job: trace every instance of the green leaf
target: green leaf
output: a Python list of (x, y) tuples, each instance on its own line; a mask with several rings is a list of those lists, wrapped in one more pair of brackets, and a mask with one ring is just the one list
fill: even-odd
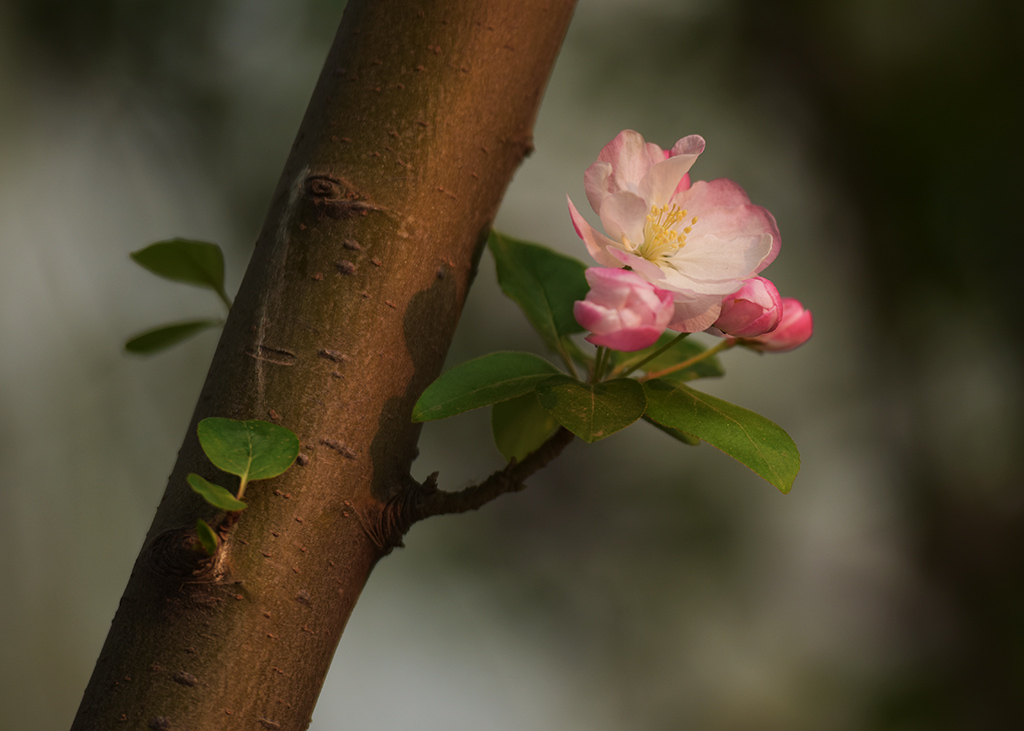
[(423, 392), (413, 409), (412, 421), (419, 422), (446, 418), (465, 411), (501, 402), (531, 392), (538, 383), (559, 372), (557, 368), (544, 359), (530, 353), (512, 352), (498, 352), (486, 355), (456, 366), (443, 374)]
[(219, 543), (219, 539), (216, 534), (208, 524), (203, 519), (198, 519), (196, 525), (196, 530), (200, 543), (207, 554), (211, 556), (216, 552)]
[[(704, 352), (707, 349), (698, 343), (687, 338), (681, 340), (663, 353), (642, 366), (644, 372), (656, 372), (676, 365), (692, 358)], [(690, 366), (663, 377), (668, 380), (683, 382), (700, 378), (721, 377), (725, 372), (717, 356), (711, 356)], [(660, 348), (665, 346), (679, 335), (674, 332), (667, 332), (652, 346), (644, 350), (627, 353), (613, 352), (613, 362), (618, 372), (625, 372)]]
[(656, 379), (644, 383), (647, 399), (647, 415), (655, 422), (700, 438), (743, 463), (782, 492), (788, 493), (799, 470), (800, 459), (797, 447), (787, 433), (771, 421), (757, 414), (725, 401), (694, 390), (680, 383)]
[(547, 379), (536, 387), (537, 400), (564, 426), (586, 442), (594, 442), (610, 435), (633, 423), (643, 415), (646, 405), (644, 390), (638, 382), (632, 379), (616, 379), (596, 384), (587, 384), (561, 374)]
[(223, 325), (223, 321), (206, 319), (184, 322), (158, 327), (130, 338), (125, 344), (125, 350), (131, 353), (140, 354), (150, 354), (167, 348), (207, 329)]
[(521, 461), (538, 448), (557, 430), (559, 423), (548, 411), (541, 406), (535, 394), (531, 392), (515, 398), (495, 404), (492, 410), (492, 429), (496, 445), (505, 459)]
[(257, 420), (241, 421), (211, 416), (199, 422), (197, 431), (201, 446), (212, 463), (225, 472), (239, 476), (243, 480), (257, 480), (275, 477), (288, 469), (297, 457), (299, 450), (299, 441), (296, 435), (286, 428), (264, 421)]
[(187, 481), (191, 488), (212, 506), (221, 510), (230, 512), (244, 510), (248, 505), (236, 499), (234, 495), (224, 487), (210, 482), (196, 473), (190, 473), (187, 477)]
[(216, 292), (230, 309), (230, 301), (224, 289), (224, 257), (219, 245), (205, 242), (177, 238), (155, 243), (129, 254), (134, 261), (151, 272), (166, 279), (190, 284), (210, 289)]
[(558, 350), (560, 337), (584, 331), (573, 316), (573, 305), (575, 301), (584, 299), (589, 289), (584, 275), (585, 267), (582, 263), (539, 245), (522, 241), (491, 231), (489, 245), (496, 262), (497, 275), (502, 291), (520, 306), (533, 326), (551, 349)]
[(642, 419), (664, 433), (690, 446), (695, 446), (700, 444), (700, 439), (684, 432), (658, 423), (646, 415)]

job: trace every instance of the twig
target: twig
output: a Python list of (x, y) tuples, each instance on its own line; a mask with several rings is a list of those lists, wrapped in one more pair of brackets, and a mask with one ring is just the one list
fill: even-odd
[(401, 538), (413, 524), (431, 516), (462, 513), (476, 510), (504, 494), (523, 490), (526, 486), (524, 481), (549, 463), (575, 438), (571, 431), (560, 427), (557, 432), (520, 462), (513, 460), (504, 468), (494, 473), (482, 482), (455, 492), (450, 492), (437, 489), (436, 483), (437, 473), (431, 475), (421, 484), (417, 484), (395, 497), (385, 508), (380, 517), (381, 524), (391, 538), (390, 545), (400, 545)]

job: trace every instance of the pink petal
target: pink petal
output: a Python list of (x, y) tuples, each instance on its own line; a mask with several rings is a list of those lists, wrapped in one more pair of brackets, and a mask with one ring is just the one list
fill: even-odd
[(805, 309), (799, 301), (793, 298), (781, 298), (782, 316), (779, 325), (772, 331), (753, 338), (741, 340), (742, 344), (755, 350), (769, 352), (784, 352), (794, 349), (807, 341), (813, 333), (813, 319), (810, 311)]
[(751, 204), (749, 198), (741, 186), (731, 180), (722, 178), (709, 181), (696, 181), (685, 194), (675, 197), (673, 201), (682, 208), (693, 211), (699, 211), (721, 206), (738, 206)]
[(652, 166), (666, 159), (670, 156), (670, 152), (662, 149), (657, 144), (651, 143), (646, 143), (647, 152)]
[(590, 254), (597, 262), (605, 266), (614, 267), (620, 266), (617, 259), (608, 252), (615, 251), (616, 243), (609, 239), (592, 227), (579, 213), (570, 198), (568, 201), (571, 219), (577, 234), (585, 243)]
[(610, 348), (614, 350), (627, 352), (644, 349), (655, 343), (664, 331), (664, 328), (650, 327), (642, 327), (622, 330), (605, 335), (590, 334), (584, 338), (593, 344)]
[(592, 208), (596, 213), (600, 213), (603, 200), (616, 191), (612, 165), (604, 161), (598, 161), (588, 167), (584, 174), (584, 186), (588, 200)]
[(689, 155), (698, 155), (704, 151), (706, 144), (704, 138), (699, 135), (690, 135), (679, 140), (674, 144), (669, 153), (670, 156)]
[(779, 325), (782, 314), (781, 299), (775, 285), (763, 277), (753, 277), (746, 280), (738, 291), (724, 298), (722, 305), (722, 311), (711, 330), (715, 335), (721, 333), (735, 337), (746, 338), (758, 336), (773, 331)]
[(686, 175), (684, 175), (677, 185), (675, 192), (673, 194), (673, 200), (676, 195), (683, 191), (688, 190), (691, 186), (691, 178), (688, 172)]
[(598, 157), (598, 161), (610, 163), (614, 171), (615, 182), (618, 190), (635, 190), (652, 165), (652, 157), (649, 146), (638, 132), (631, 130), (623, 130), (609, 143), (604, 147)]
[(599, 306), (588, 300), (575, 301), (573, 308), (573, 313), (576, 320), (581, 326), (590, 331), (602, 331), (606, 329), (609, 311), (607, 308)]

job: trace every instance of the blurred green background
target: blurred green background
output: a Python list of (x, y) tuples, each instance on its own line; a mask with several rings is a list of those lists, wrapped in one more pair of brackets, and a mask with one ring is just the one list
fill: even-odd
[[(801, 446), (805, 468), (787, 497), (707, 445), (687, 450), (641, 423), (596, 446), (575, 444), (526, 491), (469, 516), (431, 519), (376, 569), (343, 639), (311, 728), (381, 729), (883, 730), (1024, 729), (1024, 493), (1019, 466), (1024, 434), (1022, 360), (1022, 90), (1024, 5), (1010, 0), (622, 0), (582, 0), (535, 128), (537, 150), (518, 173), (498, 219), (501, 230), (586, 257), (568, 222), (565, 194), (585, 206), (581, 174), (618, 130), (631, 127), (665, 147), (690, 132), (708, 139), (694, 178), (733, 177), (778, 218), (785, 246), (766, 275), (813, 310), (817, 331), (808, 345), (788, 355), (727, 354), (728, 376), (706, 389), (781, 423)], [(0, 5), (0, 569), (0, 706), (4, 728), (38, 731), (68, 727), (166, 480), (214, 348), (213, 332), (150, 360), (121, 354), (124, 337), (162, 322), (219, 313), (215, 295), (156, 280), (129, 262), (128, 251), (177, 235), (218, 241), (228, 251), (229, 290), (236, 287), (342, 9), (339, 0), (8, 0)], [(438, 471), (449, 488), (470, 484), (500, 464), (483, 412), (426, 428), (415, 475)], [(456, 363), (495, 348), (539, 349), (517, 309), (499, 293), (486, 255), (448, 362)]]

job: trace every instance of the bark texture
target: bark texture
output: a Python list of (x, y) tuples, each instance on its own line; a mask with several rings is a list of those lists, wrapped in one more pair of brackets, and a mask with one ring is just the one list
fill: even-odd
[[(441, 368), (487, 232), (512, 173), (531, 148), (531, 132), (540, 98), (572, 13), (573, 0), (351, 0), (286, 165), (173, 472), (73, 725), (75, 731), (102, 729), (305, 729), (347, 619), (374, 564), (400, 540), (401, 527), (384, 509), (421, 490), (408, 476), (419, 428), (409, 420), (413, 402)], [(249, 507), (226, 532), (225, 544), (212, 559), (197, 553), (193, 528), (198, 517), (214, 523), (218, 516), (186, 486), (185, 475), (194, 471), (214, 481), (221, 476), (200, 451), (194, 426), (206, 416), (268, 419), (296, 431), (302, 446), (298, 463), (281, 477), (253, 484), (245, 494)]]

